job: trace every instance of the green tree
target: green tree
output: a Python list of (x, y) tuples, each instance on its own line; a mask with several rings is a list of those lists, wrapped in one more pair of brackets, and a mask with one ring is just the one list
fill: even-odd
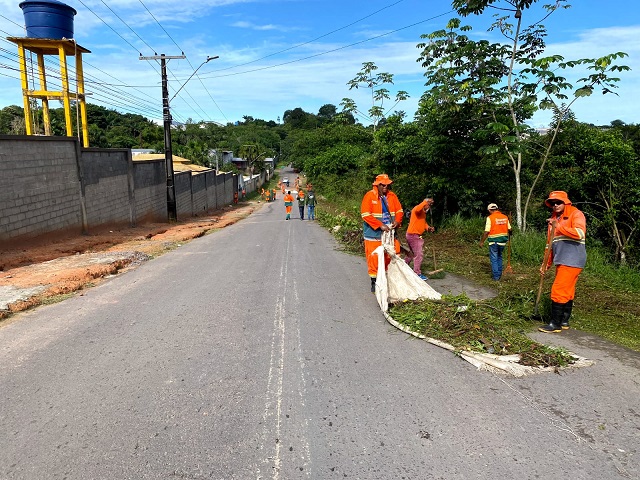
[(333, 120), (337, 114), (337, 107), (332, 104), (324, 104), (319, 110), (317, 116), (320, 119), (326, 122)]
[[(459, 19), (450, 20), (446, 28), (421, 37), (429, 41), (418, 45), (422, 50), (419, 60), (426, 69), (427, 85), (431, 87), (429, 94), (437, 98), (443, 108), (459, 109), (461, 104), (471, 104), (491, 121), (486, 125), (487, 139), (494, 138), (493, 142), (481, 150), (486, 155), (504, 153), (506, 158), (498, 156), (498, 162), (506, 161), (511, 164), (515, 182), (515, 205), (517, 226), (524, 231), (527, 225), (527, 212), (535, 187), (548, 159), (562, 121), (557, 122), (552, 132), (544, 137), (542, 146), (531, 141), (531, 130), (525, 123), (537, 108), (555, 110), (560, 120), (578, 98), (589, 96), (598, 88), (604, 93), (612, 93), (618, 79), (610, 73), (628, 70), (626, 66), (615, 65), (613, 61), (627, 55), (619, 52), (596, 59), (583, 59), (568, 61), (558, 55), (544, 57), (546, 29), (539, 19), (528, 25), (522, 22), (526, 12), (545, 19), (556, 11), (570, 7), (565, 0), (556, 0), (554, 4), (541, 6), (543, 12), (530, 10), (539, 0), (477, 0), (471, 1), (455, 0), (451, 3), (461, 16), (480, 15), (488, 8), (508, 14), (496, 17), (489, 30), (498, 30), (506, 39), (508, 43), (491, 43), (485, 40), (472, 40), (466, 34), (472, 27), (462, 26)], [(538, 175), (532, 180), (523, 209), (522, 175), (524, 166), (531, 165), (533, 158), (538, 158)], [(577, 80), (575, 87), (561, 74), (579, 65), (591, 70), (592, 74)], [(570, 101), (563, 106), (565, 99)]]
[(12, 105), (3, 108), (0, 111), (0, 133), (5, 135), (12, 134), (17, 134), (14, 130), (14, 125), (21, 120), (24, 125), (24, 112), (22, 107), (16, 105)]
[(362, 68), (353, 79), (348, 82), (349, 89), (367, 88), (370, 92), (371, 96), (371, 106), (366, 113), (358, 109), (355, 101), (349, 98), (344, 98), (340, 104), (343, 108), (345, 114), (352, 113), (356, 113), (363, 116), (372, 122), (374, 132), (379, 124), (400, 102), (410, 97), (406, 91), (401, 90), (396, 93), (395, 102), (391, 107), (385, 108), (385, 101), (391, 99), (388, 88), (386, 88), (386, 84), (393, 84), (393, 74), (385, 72), (375, 73), (378, 68), (373, 62), (364, 62)]

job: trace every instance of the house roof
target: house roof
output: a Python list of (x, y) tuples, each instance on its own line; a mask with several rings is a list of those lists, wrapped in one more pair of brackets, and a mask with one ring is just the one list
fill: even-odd
[[(188, 159), (174, 155), (172, 155), (174, 171), (177, 172), (182, 172), (186, 171), (199, 172), (208, 171), (212, 169), (207, 167), (191, 163)], [(138, 154), (132, 157), (133, 161), (164, 160), (165, 156), (164, 154)]]

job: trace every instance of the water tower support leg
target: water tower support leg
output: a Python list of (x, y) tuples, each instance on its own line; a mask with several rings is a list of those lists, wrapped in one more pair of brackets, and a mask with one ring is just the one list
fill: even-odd
[(73, 126), (71, 118), (71, 111), (69, 93), (69, 86), (66, 56), (63, 46), (60, 44), (59, 49), (60, 66), (62, 85), (62, 96), (65, 115), (66, 134), (69, 138), (73, 136)]
[(18, 47), (19, 58), (21, 77), (21, 81), (23, 93), (24, 110), (25, 126), (27, 135), (33, 135), (31, 120), (31, 110), (30, 99), (28, 93), (29, 89), (27, 73), (25, 49), (24, 46), (19, 44)]
[[(44, 132), (46, 136), (51, 136), (51, 125), (49, 107), (48, 102), (48, 98), (42, 98), (42, 108), (43, 114)], [(39, 72), (40, 90), (47, 91), (47, 86), (45, 69), (44, 56), (42, 53), (38, 53), (38, 66)]]

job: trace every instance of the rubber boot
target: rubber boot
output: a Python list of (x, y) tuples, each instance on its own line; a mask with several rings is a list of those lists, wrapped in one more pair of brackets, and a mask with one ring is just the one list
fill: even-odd
[(571, 316), (573, 303), (573, 300), (570, 300), (570, 301), (564, 304), (563, 315), (563, 317), (561, 323), (561, 327), (563, 330), (567, 330), (570, 328), (569, 324), (569, 320)]
[(556, 302), (552, 302), (551, 311), (551, 317), (548, 325), (539, 326), (538, 330), (544, 333), (557, 333), (562, 331), (561, 324), (563, 319), (565, 304), (558, 303)]
[(375, 293), (376, 279), (376, 277), (371, 277), (371, 293)]

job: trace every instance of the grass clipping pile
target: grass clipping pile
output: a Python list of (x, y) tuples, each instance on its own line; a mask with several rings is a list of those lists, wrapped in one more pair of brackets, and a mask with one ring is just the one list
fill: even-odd
[(402, 330), (426, 341), (454, 352), (480, 369), (507, 373), (519, 377), (531, 374), (552, 371), (556, 372), (565, 367), (587, 366), (593, 362), (572, 354), (561, 348), (554, 348), (540, 344), (530, 339), (526, 334), (531, 329), (530, 322), (520, 317), (516, 311), (493, 305), (489, 302), (475, 302), (464, 296), (455, 297), (445, 296), (439, 301), (418, 300), (395, 303), (385, 315), (390, 323)]

